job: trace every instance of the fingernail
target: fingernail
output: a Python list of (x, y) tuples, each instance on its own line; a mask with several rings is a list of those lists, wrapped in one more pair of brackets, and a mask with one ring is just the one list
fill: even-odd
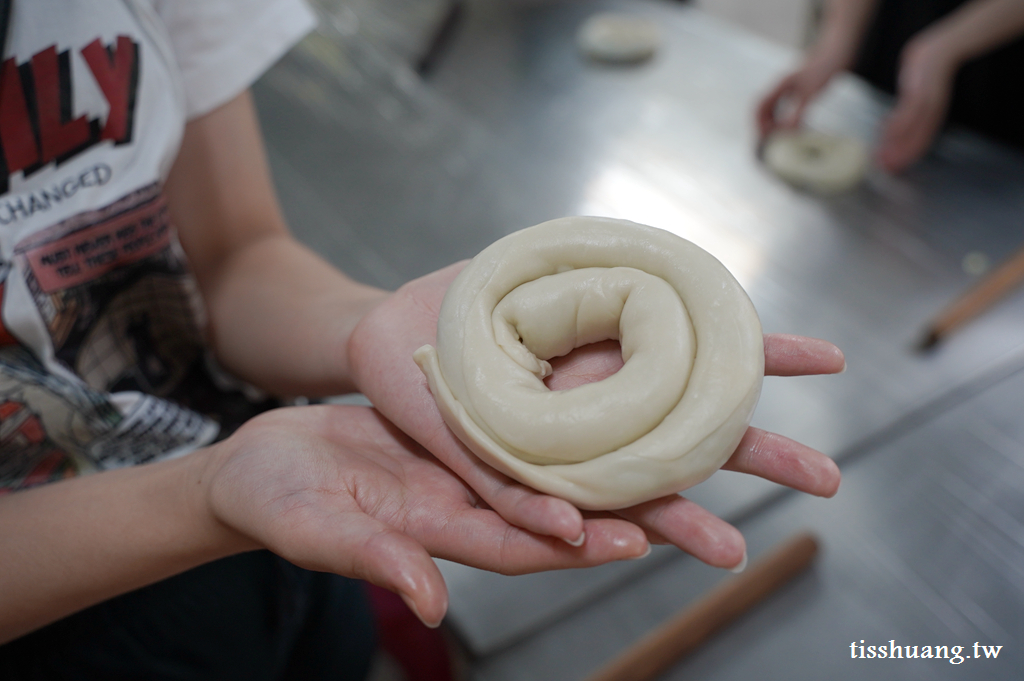
[(440, 620), (435, 623), (431, 623), (425, 620), (420, 613), (413, 600), (403, 593), (400, 594), (400, 596), (407, 606), (426, 627), (433, 629), (435, 629), (440, 626)]
[(837, 373), (841, 374), (846, 373), (848, 365), (847, 364), (845, 360), (842, 369)]
[(740, 562), (734, 567), (729, 570), (735, 574), (742, 573), (745, 569), (748, 562), (748, 558), (746, 550), (744, 550), (743, 556)]
[(652, 553), (652, 547), (650, 543), (648, 543), (645, 552), (642, 554), (629, 559), (630, 560), (640, 560), (645, 558)]
[(582, 531), (577, 539), (573, 540), (562, 538), (566, 543), (574, 547), (579, 547), (583, 545), (586, 538), (585, 531)]

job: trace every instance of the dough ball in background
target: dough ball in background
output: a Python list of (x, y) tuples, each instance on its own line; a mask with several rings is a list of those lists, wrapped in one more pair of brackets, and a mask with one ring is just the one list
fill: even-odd
[(586, 57), (598, 61), (616, 63), (631, 63), (643, 61), (653, 56), (660, 44), (660, 35), (654, 22), (636, 15), (613, 13), (600, 13), (592, 16), (583, 23), (577, 34), (577, 43), (581, 51)]
[(863, 142), (855, 138), (809, 130), (776, 131), (765, 141), (762, 153), (763, 161), (768, 168), (782, 179), (798, 188), (824, 195), (836, 194), (853, 189), (863, 181), (868, 168), (868, 150)]

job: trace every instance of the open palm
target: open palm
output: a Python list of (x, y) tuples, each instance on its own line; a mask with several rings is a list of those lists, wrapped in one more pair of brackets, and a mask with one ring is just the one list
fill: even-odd
[(218, 447), (219, 461), (208, 481), (209, 504), (220, 521), (255, 544), (271, 550), (301, 567), (364, 579), (400, 593), (426, 623), (437, 624), (447, 608), (447, 591), (431, 555), (506, 574), (595, 565), (641, 555), (647, 545), (642, 532), (619, 519), (596, 519), (588, 524), (588, 542), (579, 548), (511, 525), (482, 503), (478, 495), (422, 447), (369, 407), (321, 405), (274, 410), (251, 420)]

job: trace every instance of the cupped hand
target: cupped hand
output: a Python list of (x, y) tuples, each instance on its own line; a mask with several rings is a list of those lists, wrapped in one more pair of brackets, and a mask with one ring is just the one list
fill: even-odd
[[(463, 265), (457, 264), (408, 283), (367, 315), (357, 326), (349, 342), (350, 361), (358, 387), (387, 418), (433, 453), (509, 524), (537, 535), (559, 538), (570, 543), (591, 542), (594, 523), (611, 515), (583, 513), (567, 502), (538, 492), (513, 480), (477, 459), (445, 425), (424, 377), (411, 355), (420, 345), (435, 343), (438, 312), (446, 289)], [(671, 543), (712, 565), (732, 568), (744, 558), (744, 540), (737, 529), (681, 496), (673, 495), (615, 512), (616, 516), (630, 522), (604, 527), (625, 543), (641, 528), (650, 541)], [(831, 496), (837, 491), (840, 478), (838, 467), (826, 455), (781, 436), (751, 428), (724, 468), (759, 476), (817, 496)], [(771, 335), (765, 336), (766, 374), (784, 376), (835, 373), (846, 367), (842, 353), (829, 342), (795, 336)], [(548, 380), (549, 388), (562, 389), (608, 376), (623, 364), (616, 343), (590, 345), (552, 363), (556, 373)]]
[(579, 547), (511, 525), (483, 503), (478, 495), (439, 461), (370, 407), (318, 405), (274, 410), (249, 421), (227, 440), (215, 446), (206, 478), (208, 504), (215, 518), (256, 547), (265, 547), (301, 567), (363, 579), (399, 593), (423, 622), (436, 627), (447, 609), (447, 590), (432, 556), (506, 574), (595, 565), (645, 555), (649, 545), (642, 531), (622, 519), (595, 519), (587, 522), (587, 542)]
[(891, 172), (901, 172), (925, 153), (944, 122), (952, 94), (952, 89), (957, 67), (949, 52), (925, 38), (910, 41), (902, 52), (898, 80), (897, 104), (884, 122), (880, 141), (876, 154), (879, 165)]
[(775, 130), (782, 129), (794, 129), (800, 126), (806, 108), (837, 73), (845, 68), (845, 61), (837, 54), (824, 48), (811, 53), (800, 68), (784, 77), (770, 92), (761, 99), (756, 109), (756, 121), (760, 138), (763, 139)]

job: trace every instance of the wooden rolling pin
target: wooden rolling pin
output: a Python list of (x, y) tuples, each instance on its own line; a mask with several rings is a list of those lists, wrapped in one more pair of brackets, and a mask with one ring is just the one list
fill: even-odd
[(981, 313), (1018, 287), (1024, 279), (1024, 248), (1022, 248), (974, 285), (942, 311), (928, 326), (922, 339), (918, 346), (920, 350), (927, 350), (933, 347), (954, 330)]
[(594, 675), (587, 681), (647, 681), (662, 672), (683, 656), (691, 652), (712, 635), (764, 599), (808, 567), (818, 551), (818, 542), (810, 533), (801, 533), (788, 540), (738, 576), (726, 580), (707, 595), (646, 636)]

